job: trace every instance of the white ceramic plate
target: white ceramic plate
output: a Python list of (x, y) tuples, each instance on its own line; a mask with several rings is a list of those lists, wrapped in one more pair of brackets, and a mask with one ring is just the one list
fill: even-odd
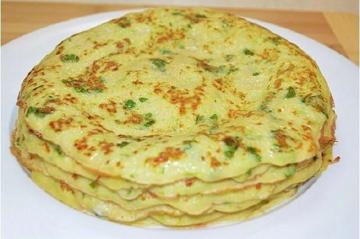
[(116, 17), (120, 16), (131, 11), (120, 11), (98, 14), (79, 18), (50, 26), (23, 36), (3, 46), (2, 51), (2, 97), (1, 101), (2, 111), (2, 205), (3, 235), (5, 239), (33, 238), (40, 239), (73, 238), (85, 239), (130, 238), (140, 239), (181, 238), (247, 238), (275, 238), (280, 239), (327, 238), (356, 238), (358, 233), (358, 153), (358, 67), (342, 56), (330, 49), (306, 37), (286, 29), (267, 23), (255, 20), (250, 20), (267, 28), (300, 46), (304, 50), (315, 59), (329, 84), (335, 101), (338, 117), (336, 135), (338, 141), (335, 148), (335, 155), (341, 155), (341, 162), (332, 166), (302, 195), (287, 205), (271, 213), (247, 222), (227, 226), (187, 230), (137, 228), (113, 223), (80, 213), (60, 203), (45, 193), (31, 181), (11, 154), (9, 150), (10, 144), (9, 140), (16, 116), (16, 99), (22, 81), (30, 70), (36, 64), (62, 40), (71, 35), (89, 28)]

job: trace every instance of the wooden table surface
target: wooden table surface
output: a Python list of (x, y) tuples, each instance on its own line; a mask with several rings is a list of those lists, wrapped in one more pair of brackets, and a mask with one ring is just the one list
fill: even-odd
[[(357, 64), (359, 63), (359, 57), (358, 38), (359, 34), (358, 27), (358, 16), (344, 13), (310, 12), (275, 10), (243, 9), (231, 8), (220, 8), (222, 10), (234, 13), (242, 16), (254, 18), (266, 21), (296, 31), (316, 40), (328, 46), (350, 59)], [(4, 44), (24, 34), (45, 26), (58, 22), (77, 17), (107, 11), (113, 11), (132, 8), (147, 7), (142, 5), (86, 4), (52, 3), (7, 2), (3, 0), (2, 5), (2, 35), (1, 44)]]

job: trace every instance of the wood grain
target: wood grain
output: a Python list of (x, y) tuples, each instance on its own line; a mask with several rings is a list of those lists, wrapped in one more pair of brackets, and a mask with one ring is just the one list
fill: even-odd
[(329, 13), (325, 13), (324, 15), (326, 19), (336, 36), (339, 42), (343, 47), (346, 54), (351, 60), (357, 64), (359, 64), (359, 22), (358, 16), (353, 15), (349, 14)]
[[(353, 62), (358, 62), (358, 48), (354, 44), (357, 34), (351, 34), (355, 30), (350, 28), (355, 24), (348, 24), (348, 21), (343, 21), (338, 24), (334, 24), (332, 20), (334, 16), (320, 12), (305, 12), (297, 11), (269, 10), (226, 8), (218, 8), (218, 9), (236, 14), (242, 16), (254, 18), (272, 23), (299, 32), (324, 44), (355, 61)], [(145, 5), (141, 5), (87, 4), (51, 3), (7, 2), (2, 2), (2, 45), (17, 37), (48, 25), (73, 18), (101, 12), (143, 7), (148, 7)], [(345, 35), (340, 30), (348, 28), (349, 34)], [(349, 37), (355, 40), (348, 40)], [(348, 14), (340, 14), (345, 16)]]

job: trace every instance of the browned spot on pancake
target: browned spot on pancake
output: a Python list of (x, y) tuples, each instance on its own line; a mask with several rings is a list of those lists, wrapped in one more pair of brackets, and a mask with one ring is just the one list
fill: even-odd
[(106, 141), (102, 141), (98, 144), (101, 148), (101, 149), (106, 156), (108, 154), (114, 151), (112, 149), (115, 145), (114, 143), (110, 143)]
[(50, 149), (47, 142), (44, 142), (43, 144), (47, 153), (51, 152), (50, 151)]
[(185, 180), (185, 184), (187, 187), (191, 187), (194, 182), (194, 179), (192, 178), (188, 179)]
[(102, 70), (101, 69), (100, 73), (104, 73), (108, 71), (114, 71), (118, 70), (119, 66), (121, 66), (121, 65), (114, 61), (105, 61), (104, 63), (103, 61)]
[(162, 152), (156, 157), (149, 158), (145, 161), (153, 166), (157, 166), (170, 160), (176, 160), (180, 159), (184, 152), (182, 151), (178, 148), (170, 147), (165, 148), (165, 151)]
[(211, 157), (210, 160), (210, 164), (212, 168), (216, 168), (220, 166), (221, 166), (221, 162), (216, 159), (215, 157)]
[(59, 46), (56, 52), (56, 55), (60, 55), (63, 51), (64, 50), (64, 46)]
[(94, 44), (93, 49), (98, 49), (107, 45), (108, 45), (108, 42), (105, 42), (101, 43), (97, 41), (94, 41), (93, 44)]
[(103, 103), (99, 104), (99, 108), (100, 108), (107, 111), (108, 113), (112, 114), (117, 112), (116, 106), (117, 107), (115, 102), (111, 100), (107, 100), (109, 101), (107, 103)]
[(57, 120), (51, 121), (49, 122), (49, 126), (56, 132), (60, 132), (64, 130), (65, 129), (69, 128), (73, 125), (70, 124), (73, 122), (73, 118), (69, 117), (70, 118), (61, 118)]
[(122, 123), (127, 124), (129, 123), (134, 124), (140, 124), (143, 120), (143, 116), (137, 113), (134, 112)]
[(68, 93), (69, 94), (66, 94), (63, 98), (63, 102), (66, 104), (73, 104), (77, 103), (77, 98), (72, 95)]
[(190, 22), (195, 24), (198, 23), (199, 23), (206, 20), (208, 18), (204, 15), (195, 13), (192, 13), (185, 15), (185, 18), (189, 20)]
[(172, 31), (174, 30), (169, 30), (165, 32), (158, 36), (156, 42), (158, 43), (162, 43), (171, 40), (180, 40), (184, 38), (185, 36), (184, 32), (181, 30)]
[(125, 16), (126, 17), (122, 17), (117, 19), (114, 19), (110, 22), (112, 22), (118, 25), (123, 28), (127, 28), (131, 26), (131, 22), (129, 18)]
[(205, 83), (202, 83), (202, 84), (194, 88), (192, 93), (189, 89), (179, 89), (174, 86), (162, 86), (159, 84), (155, 86), (154, 91), (156, 94), (161, 95), (164, 99), (168, 100), (171, 104), (178, 105), (179, 109), (179, 113), (182, 115), (186, 113), (187, 108), (189, 108), (188, 105), (194, 111), (198, 108), (201, 102), (201, 97), (205, 95), (204, 94)]
[(60, 187), (63, 191), (67, 191), (73, 193), (74, 193), (74, 190), (66, 183), (62, 180), (60, 180)]
[(123, 167), (121, 163), (122, 162), (117, 161), (119, 162), (116, 162), (115, 166), (116, 164), (116, 167), (118, 167), (122, 168)]
[(277, 79), (276, 81), (275, 79), (274, 85), (276, 89), (279, 89), (281, 86), (282, 80), (281, 79)]
[(218, 90), (222, 92), (225, 92), (225, 86), (222, 79), (218, 78), (220, 79), (215, 79), (212, 83), (214, 87)]
[(81, 151), (85, 150), (89, 147), (87, 143), (87, 137), (85, 137), (75, 140), (74, 145), (75, 146), (77, 150)]
[(289, 146), (287, 142), (287, 136), (284, 132), (283, 130), (277, 130), (275, 131), (274, 132), (275, 138), (279, 147), (284, 148), (288, 148)]

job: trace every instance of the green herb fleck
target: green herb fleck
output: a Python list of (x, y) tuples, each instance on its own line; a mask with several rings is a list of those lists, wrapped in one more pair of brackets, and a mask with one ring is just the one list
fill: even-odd
[(261, 73), (257, 72), (255, 72), (251, 75), (256, 76), (260, 74)]
[(95, 188), (97, 186), (98, 182), (97, 183), (98, 179), (96, 179), (92, 181), (89, 185), (91, 188)]
[(254, 54), (254, 52), (246, 48), (246, 49), (243, 50), (243, 52), (246, 56), (247, 55), (253, 56)]
[(184, 16), (184, 13), (180, 12), (173, 12), (172, 15), (177, 16)]
[(150, 60), (152, 63), (158, 70), (162, 72), (166, 71), (166, 64), (168, 64), (167, 62), (161, 59), (157, 58), (152, 58), (154, 59), (150, 59)]
[(206, 16), (202, 14), (195, 14), (195, 17), (200, 18), (206, 18)]
[(273, 44), (278, 45), (279, 45), (280, 41), (281, 38), (279, 37), (270, 37), (269, 39), (271, 40)]
[(197, 124), (203, 121), (204, 120), (204, 116), (200, 115), (197, 115), (195, 119), (195, 124)]
[(16, 140), (16, 145), (19, 146), (20, 146), (20, 137), (17, 137)]
[(39, 108), (31, 106), (27, 109), (26, 116), (27, 117), (31, 114), (33, 114), (38, 117), (41, 118), (45, 117), (47, 115), (52, 113), (54, 109), (52, 108)]
[(247, 170), (246, 174), (247, 176), (251, 176), (252, 172), (252, 169), (248, 169), (250, 170)]
[(119, 26), (123, 28), (127, 28), (127, 27), (131, 26), (131, 22), (127, 17), (123, 17), (121, 18), (116, 20), (116, 22)]
[(128, 100), (126, 100), (124, 106), (125, 109), (131, 109), (135, 107), (136, 106), (136, 102), (130, 99)]
[(209, 118), (213, 120), (218, 120), (218, 115), (216, 114), (214, 114), (209, 117)]
[(266, 104), (261, 104), (260, 106), (260, 110), (266, 112), (267, 113), (271, 113), (272, 112), (271, 108), (270, 110)]
[(285, 97), (288, 98), (292, 98), (296, 96), (296, 93), (294, 88), (293, 87), (289, 87), (288, 90), (288, 91)]
[(285, 176), (288, 177), (289, 177), (293, 176), (296, 172), (296, 166), (294, 165), (292, 165), (288, 167), (286, 173), (285, 171)]
[(37, 112), (37, 108), (32, 106), (31, 106), (27, 109), (26, 116), (27, 117), (31, 114)]
[(210, 131), (213, 130), (217, 129), (219, 127), (218, 122), (218, 115), (216, 114), (214, 114), (209, 117), (212, 122), (212, 127), (211, 125)]
[(184, 146), (184, 150), (188, 150), (192, 148), (192, 143), (196, 143), (199, 141), (193, 140), (187, 140), (183, 141)]
[(155, 122), (156, 121), (152, 119), (152, 120), (147, 121), (144, 125), (145, 127), (149, 127), (153, 125)]
[(228, 21), (224, 19), (223, 21), (222, 19), (222, 25), (224, 28), (231, 27), (231, 22)]
[(256, 148), (252, 147), (247, 147), (247, 151), (251, 154), (255, 156), (255, 158), (257, 161), (261, 161), (261, 157), (258, 153)]
[(146, 113), (144, 116), (146, 120), (148, 120), (152, 118), (153, 114), (151, 113)]
[(66, 55), (61, 55), (60, 59), (61, 59), (62, 62), (66, 62), (67, 64), (67, 62), (74, 63), (79, 61), (79, 57), (77, 55), (73, 54), (64, 54)]
[(96, 88), (92, 89), (94, 92), (101, 93), (103, 90), (99, 88)]
[(168, 49), (160, 49), (160, 51), (159, 49), (160, 53), (165, 55), (166, 54), (173, 54), (173, 52)]
[(236, 150), (238, 149), (239, 145), (239, 141), (237, 137), (233, 137), (229, 136), (223, 139), (223, 143), (224, 142), (226, 146), (226, 151), (225, 149), (224, 153), (227, 158), (232, 158), (234, 155)]
[(224, 152), (224, 154), (226, 157), (227, 158), (232, 158), (234, 155), (237, 149), (237, 147), (233, 146), (227, 146), (227, 148)]
[(127, 194), (128, 196), (132, 194), (133, 190), (133, 188), (130, 188), (127, 190)]
[(142, 97), (140, 97), (139, 100), (140, 102), (144, 102), (148, 100), (148, 98)]
[(119, 147), (122, 148), (128, 145), (130, 143), (128, 142), (124, 141), (120, 143), (115, 144)]
[(236, 55), (227, 54), (229, 55), (225, 55), (224, 57), (226, 61), (228, 61), (232, 60), (235, 56)]
[(82, 87), (74, 87), (74, 90), (79, 93), (89, 93), (89, 90), (86, 89)]
[(239, 68), (232, 66), (230, 66), (230, 67), (227, 74), (230, 74), (239, 70)]
[(106, 78), (102, 76), (99, 77), (100, 82), (104, 83), (106, 80)]
[(151, 113), (146, 113), (145, 115), (144, 113), (145, 124), (144, 122), (144, 127), (149, 127), (151, 126), (156, 122), (153, 118), (153, 114)]
[(59, 155), (63, 155), (63, 153), (60, 146), (58, 145), (54, 145), (54, 149), (58, 154)]

